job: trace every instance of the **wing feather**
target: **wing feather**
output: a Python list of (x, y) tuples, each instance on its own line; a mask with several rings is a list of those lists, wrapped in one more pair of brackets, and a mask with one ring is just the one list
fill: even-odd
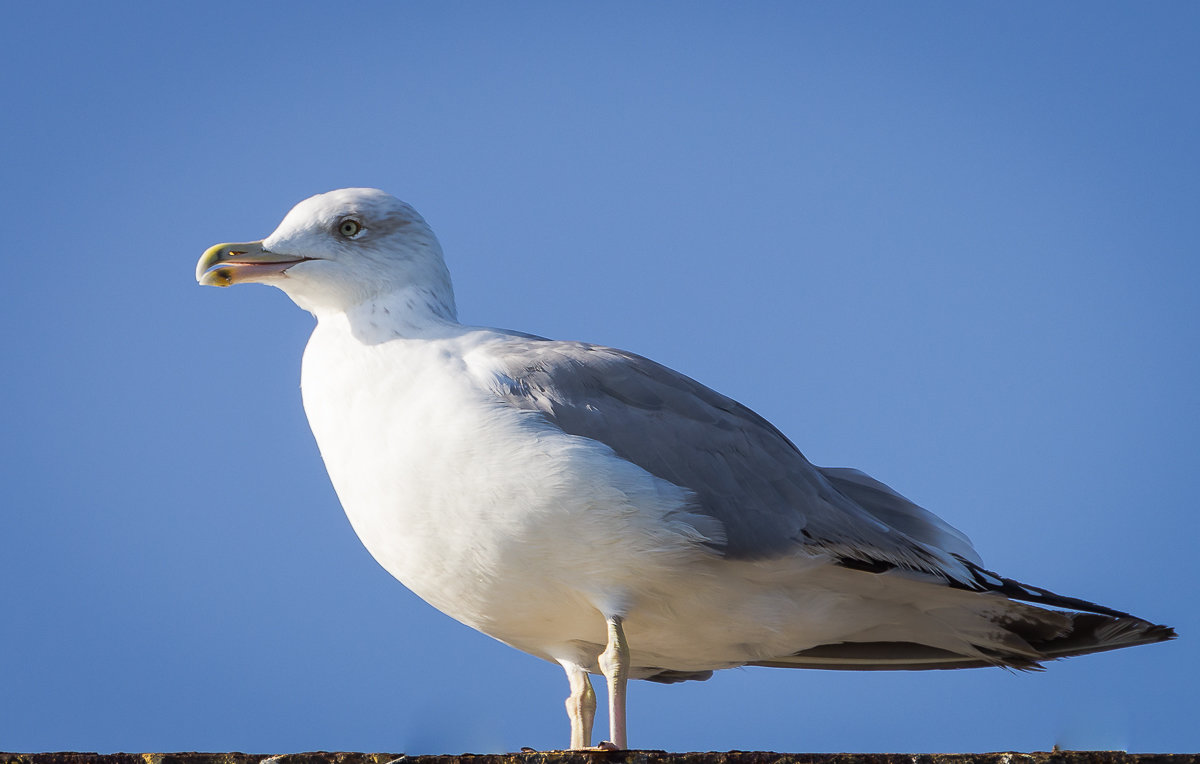
[(961, 582), (972, 581), (961, 559), (978, 560), (965, 536), (879, 482), (853, 470), (823, 470), (812, 465), (780, 431), (752, 410), (680, 373), (635, 354), (601, 346), (513, 336), (495, 356), (495, 392), (506, 404), (537, 412), (565, 432), (603, 442), (619, 456), (691, 492), (698, 512), (718, 520), (725, 532), (714, 545), (721, 554), (734, 559), (760, 559), (806, 551), (831, 555), (856, 566), (902, 567)]

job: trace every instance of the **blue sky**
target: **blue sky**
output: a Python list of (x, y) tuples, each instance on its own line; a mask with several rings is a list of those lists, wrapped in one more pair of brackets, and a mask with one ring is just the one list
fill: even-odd
[(976, 751), (1062, 747), (1196, 752), (1197, 458), (1200, 453), (1200, 257), (1200, 9), (1189, 3), (704, 3), (427, 3), (7, 4), (0, 32), (0, 125), (6, 269), (0, 500), (0, 750), (498, 751), (566, 744), (563, 673), (441, 616), (387, 576), (359, 544), (336, 502), (300, 407), (299, 360), (312, 319), (270, 288), (199, 289), (193, 263), (210, 243), (264, 237), (297, 200), (348, 184), (383, 187), (416, 205), (442, 237), (464, 321), (620, 346), (660, 360), (746, 403), (776, 423), (816, 464), (861, 467), (965, 530), (995, 571), (1177, 626), (1177, 642), (1058, 662), (1039, 675), (987, 670), (906, 674), (730, 670), (703, 684), (631, 686), (630, 743), (638, 748), (821, 751)]

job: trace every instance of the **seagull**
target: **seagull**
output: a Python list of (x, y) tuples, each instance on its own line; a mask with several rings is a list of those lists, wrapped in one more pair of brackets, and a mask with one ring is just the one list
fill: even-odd
[(993, 666), (1035, 670), (1042, 661), (1172, 639), (1174, 631), (1110, 608), (1017, 582), (988, 571), (966, 535), (870, 476), (854, 469), (814, 467), (782, 432), (749, 408), (664, 365), (620, 349), (458, 323), (450, 274), (431, 226), (409, 205), (379, 189), (348, 188), (313, 196), (296, 205), (266, 240), (213, 245), (199, 259), (195, 275), (201, 285), (265, 284), (277, 287), (318, 320), (302, 357), (303, 405), (332, 483), (357, 537), (385, 570), (439, 611), (512, 647), (560, 665), (567, 675), (571, 749), (590, 748), (597, 702), (590, 675), (602, 675), (607, 683), (609, 736), (600, 747), (627, 749), (626, 688), (630, 678), (665, 683), (708, 679), (715, 670), (741, 666), (859, 670), (950, 669)]

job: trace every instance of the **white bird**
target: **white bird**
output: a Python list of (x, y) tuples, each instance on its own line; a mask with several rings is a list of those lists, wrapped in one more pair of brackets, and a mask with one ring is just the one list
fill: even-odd
[(294, 207), (265, 241), (211, 246), (196, 265), (200, 284), (223, 286), (252, 281), (276, 286), (318, 320), (303, 357), (302, 390), (305, 410), (333, 485), (356, 534), (384, 569), (440, 611), (506, 644), (562, 666), (569, 678), (570, 747), (589, 747), (596, 704), (589, 674), (603, 674), (609, 686), (609, 747), (627, 748), (625, 691), (628, 678), (667, 682), (708, 678), (714, 670), (744, 665), (860, 670), (995, 667), (1035, 668), (1043, 660), (1171, 639), (1174, 631), (1102, 606), (1028, 586), (987, 571), (965, 535), (887, 486), (856, 470), (815, 467), (778, 429), (746, 407), (669, 368), (622, 350), (458, 323), (451, 281), (436, 236), (411, 206), (377, 189), (342, 189), (309, 198)]

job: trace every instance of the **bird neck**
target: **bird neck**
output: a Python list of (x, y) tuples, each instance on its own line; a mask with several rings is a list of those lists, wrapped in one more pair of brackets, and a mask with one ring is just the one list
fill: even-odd
[[(374, 296), (338, 313), (347, 321), (350, 332), (363, 344), (374, 344), (400, 338), (414, 339), (444, 336), (459, 328), (452, 291), (412, 285)], [(317, 314), (318, 322), (324, 317)]]

